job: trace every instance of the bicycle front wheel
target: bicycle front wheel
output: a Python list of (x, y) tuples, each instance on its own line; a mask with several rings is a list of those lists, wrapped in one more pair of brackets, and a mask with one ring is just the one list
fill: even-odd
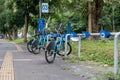
[(54, 48), (54, 41), (51, 41), (48, 45), (45, 52), (45, 58), (48, 63), (53, 63), (55, 59), (56, 55)]
[(29, 41), (28, 40), (27, 47), (28, 50), (31, 54), (32, 52), (32, 48), (31, 50), (32, 46), (33, 39)]

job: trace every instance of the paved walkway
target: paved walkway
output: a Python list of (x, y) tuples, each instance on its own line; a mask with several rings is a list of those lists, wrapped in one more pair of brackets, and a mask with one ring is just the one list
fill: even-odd
[(111, 71), (114, 69), (110, 67), (108, 67), (110, 68), (101, 66), (96, 63), (86, 62), (74, 63), (69, 63), (68, 61), (64, 61), (59, 57), (57, 58), (53, 64), (48, 64), (45, 59), (43, 51), (41, 51), (41, 53), (37, 55), (32, 54), (27, 51), (26, 46), (18, 45), (14, 43), (9, 42), (2, 40), (0, 40), (0, 80), (90, 80), (94, 79), (102, 74), (107, 71)]

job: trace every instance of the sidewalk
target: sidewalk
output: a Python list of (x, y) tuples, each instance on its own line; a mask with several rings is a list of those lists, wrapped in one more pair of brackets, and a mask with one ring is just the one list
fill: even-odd
[[(0, 66), (3, 66), (1, 65), (5, 62), (3, 61), (5, 54), (6, 56), (6, 51), (10, 50), (12, 53), (11, 57), (13, 57), (13, 64), (14, 75), (11, 76), (15, 78), (13, 79), (3, 79), (6, 80), (92, 80), (97, 78), (95, 77), (102, 77), (103, 74), (107, 72), (112, 71), (113, 69), (112, 67), (104, 66), (97, 63), (89, 62), (84, 62), (82, 61), (78, 63), (70, 63), (66, 60), (62, 60), (62, 58), (58, 56), (53, 64), (48, 64), (45, 59), (44, 56), (44, 51), (41, 51), (41, 53), (37, 55), (35, 55), (31, 53), (28, 52), (26, 46), (20, 45), (15, 45), (14, 43), (10, 43), (5, 41), (1, 41), (0, 39)], [(12, 64), (8, 64), (11, 65), (13, 65)], [(2, 68), (0, 69), (1, 70)]]

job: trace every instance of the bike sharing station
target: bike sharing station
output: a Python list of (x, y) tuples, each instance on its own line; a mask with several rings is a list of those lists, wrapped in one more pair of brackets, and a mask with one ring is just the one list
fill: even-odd
[[(67, 28), (67, 34), (65, 34), (65, 52), (64, 56), (67, 57), (67, 43), (70, 37), (71, 39), (71, 40), (79, 42), (78, 43), (78, 56), (80, 59), (80, 54), (82, 53), (80, 53), (82, 45), (81, 47), (81, 39), (84, 38), (89, 38), (91, 36), (99, 36), (101, 40), (102, 39), (107, 38), (111, 35), (114, 36), (114, 74), (117, 75), (118, 75), (118, 41), (120, 34), (120, 32), (115, 32), (115, 33), (104, 30), (102, 30), (98, 33), (91, 33), (84, 31), (80, 34), (76, 34), (75, 32), (69, 32), (71, 31), (71, 27), (70, 24), (67, 24), (66, 30)], [(45, 22), (44, 18), (39, 18), (38, 21), (38, 30), (44, 34), (44, 30)], [(45, 3), (44, 5), (43, 3), (44, 7), (43, 5), (42, 10), (45, 10), (45, 13), (48, 13), (48, 4)], [(49, 41), (49, 39), (51, 36), (52, 35), (47, 35), (47, 45)]]

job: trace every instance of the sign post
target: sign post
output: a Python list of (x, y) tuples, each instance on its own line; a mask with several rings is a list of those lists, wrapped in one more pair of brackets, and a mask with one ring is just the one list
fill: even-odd
[(41, 18), (41, 0), (39, 2), (39, 18)]

